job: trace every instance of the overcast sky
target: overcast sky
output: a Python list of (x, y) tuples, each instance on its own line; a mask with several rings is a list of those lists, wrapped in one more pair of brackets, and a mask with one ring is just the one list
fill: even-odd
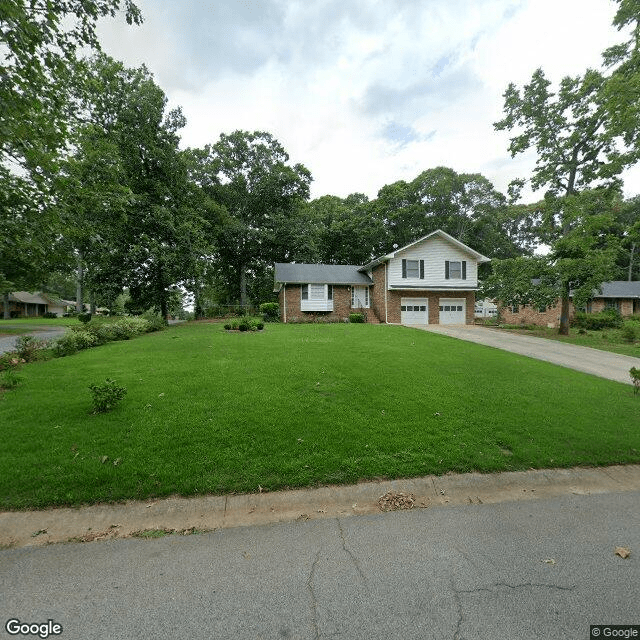
[[(611, 25), (617, 4), (609, 0), (180, 0), (136, 0), (146, 20), (141, 27), (129, 27), (122, 21), (103, 22), (100, 35), (106, 52), (130, 66), (148, 65), (173, 106), (181, 106), (188, 123), (182, 134), (182, 146), (201, 147), (236, 129), (269, 131), (280, 141), (294, 162), (302, 163), (313, 173), (312, 197), (362, 192), (373, 198), (382, 186), (401, 179), (410, 180), (426, 169), (445, 165), (459, 172), (482, 173), (504, 192), (511, 179), (528, 176), (535, 156), (509, 158), (507, 132), (494, 132), (492, 123), (502, 117), (503, 93), (510, 81), (522, 86), (540, 66), (552, 81), (599, 66), (603, 49), (622, 38)], [(626, 175), (626, 195), (640, 194), (640, 168)]]

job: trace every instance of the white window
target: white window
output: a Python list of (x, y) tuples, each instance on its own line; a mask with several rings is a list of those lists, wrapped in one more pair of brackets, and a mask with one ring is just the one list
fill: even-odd
[(466, 280), (466, 268), (467, 264), (466, 261), (451, 261), (447, 260), (445, 263), (445, 279), (459, 279)]
[(333, 289), (332, 285), (312, 283), (301, 285), (301, 303), (300, 305), (301, 311), (333, 311)]
[(462, 275), (462, 269), (460, 261), (450, 261), (449, 266), (449, 275), (450, 279), (461, 279)]
[(420, 275), (419, 266), (419, 260), (406, 260), (406, 278), (413, 278), (417, 279)]

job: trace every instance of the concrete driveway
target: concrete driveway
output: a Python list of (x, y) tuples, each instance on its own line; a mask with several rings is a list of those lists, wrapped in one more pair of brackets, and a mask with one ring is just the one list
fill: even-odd
[(640, 358), (631, 357), (591, 348), (569, 344), (554, 340), (521, 335), (502, 330), (473, 325), (417, 325), (412, 327), (447, 336), (509, 351), (619, 382), (631, 384), (629, 372), (631, 367), (640, 367)]

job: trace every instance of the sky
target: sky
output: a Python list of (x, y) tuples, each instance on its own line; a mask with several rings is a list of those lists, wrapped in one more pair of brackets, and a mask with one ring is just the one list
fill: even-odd
[[(103, 21), (99, 31), (104, 51), (129, 66), (146, 65), (168, 97), (170, 107), (181, 107), (188, 123), (182, 132), (182, 147), (201, 147), (234, 130), (268, 131), (285, 147), (292, 163), (303, 163), (312, 173), (311, 197), (363, 193), (373, 199), (381, 187), (399, 180), (410, 181), (426, 169), (447, 165), (459, 173), (482, 173), (504, 194), (511, 179), (528, 177), (536, 161), (533, 151), (512, 159), (508, 151), (509, 132), (495, 132), (493, 123), (502, 118), (503, 94), (510, 81), (521, 87), (539, 66), (555, 84), (564, 76), (582, 74), (586, 68), (600, 68), (602, 50), (623, 38), (611, 25), (617, 4), (608, 0), (180, 0), (135, 0), (145, 17), (143, 26), (129, 26), (122, 20)], [(624, 174), (626, 196), (640, 194), (640, 167)], [(524, 192), (525, 201), (539, 198), (543, 193)]]

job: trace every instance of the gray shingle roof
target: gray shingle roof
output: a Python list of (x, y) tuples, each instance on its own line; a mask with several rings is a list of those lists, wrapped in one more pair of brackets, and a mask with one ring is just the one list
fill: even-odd
[(602, 283), (601, 287), (602, 293), (598, 292), (595, 293), (595, 297), (612, 298), (640, 298), (640, 281), (612, 281)]
[(39, 294), (32, 294), (28, 292), (18, 291), (9, 294), (9, 300), (15, 302), (19, 302), (33, 304), (49, 304), (49, 302), (41, 297)]
[(360, 265), (337, 265), (293, 263), (275, 263), (275, 283), (317, 283), (355, 285), (372, 285), (372, 280), (366, 274), (359, 271)]

